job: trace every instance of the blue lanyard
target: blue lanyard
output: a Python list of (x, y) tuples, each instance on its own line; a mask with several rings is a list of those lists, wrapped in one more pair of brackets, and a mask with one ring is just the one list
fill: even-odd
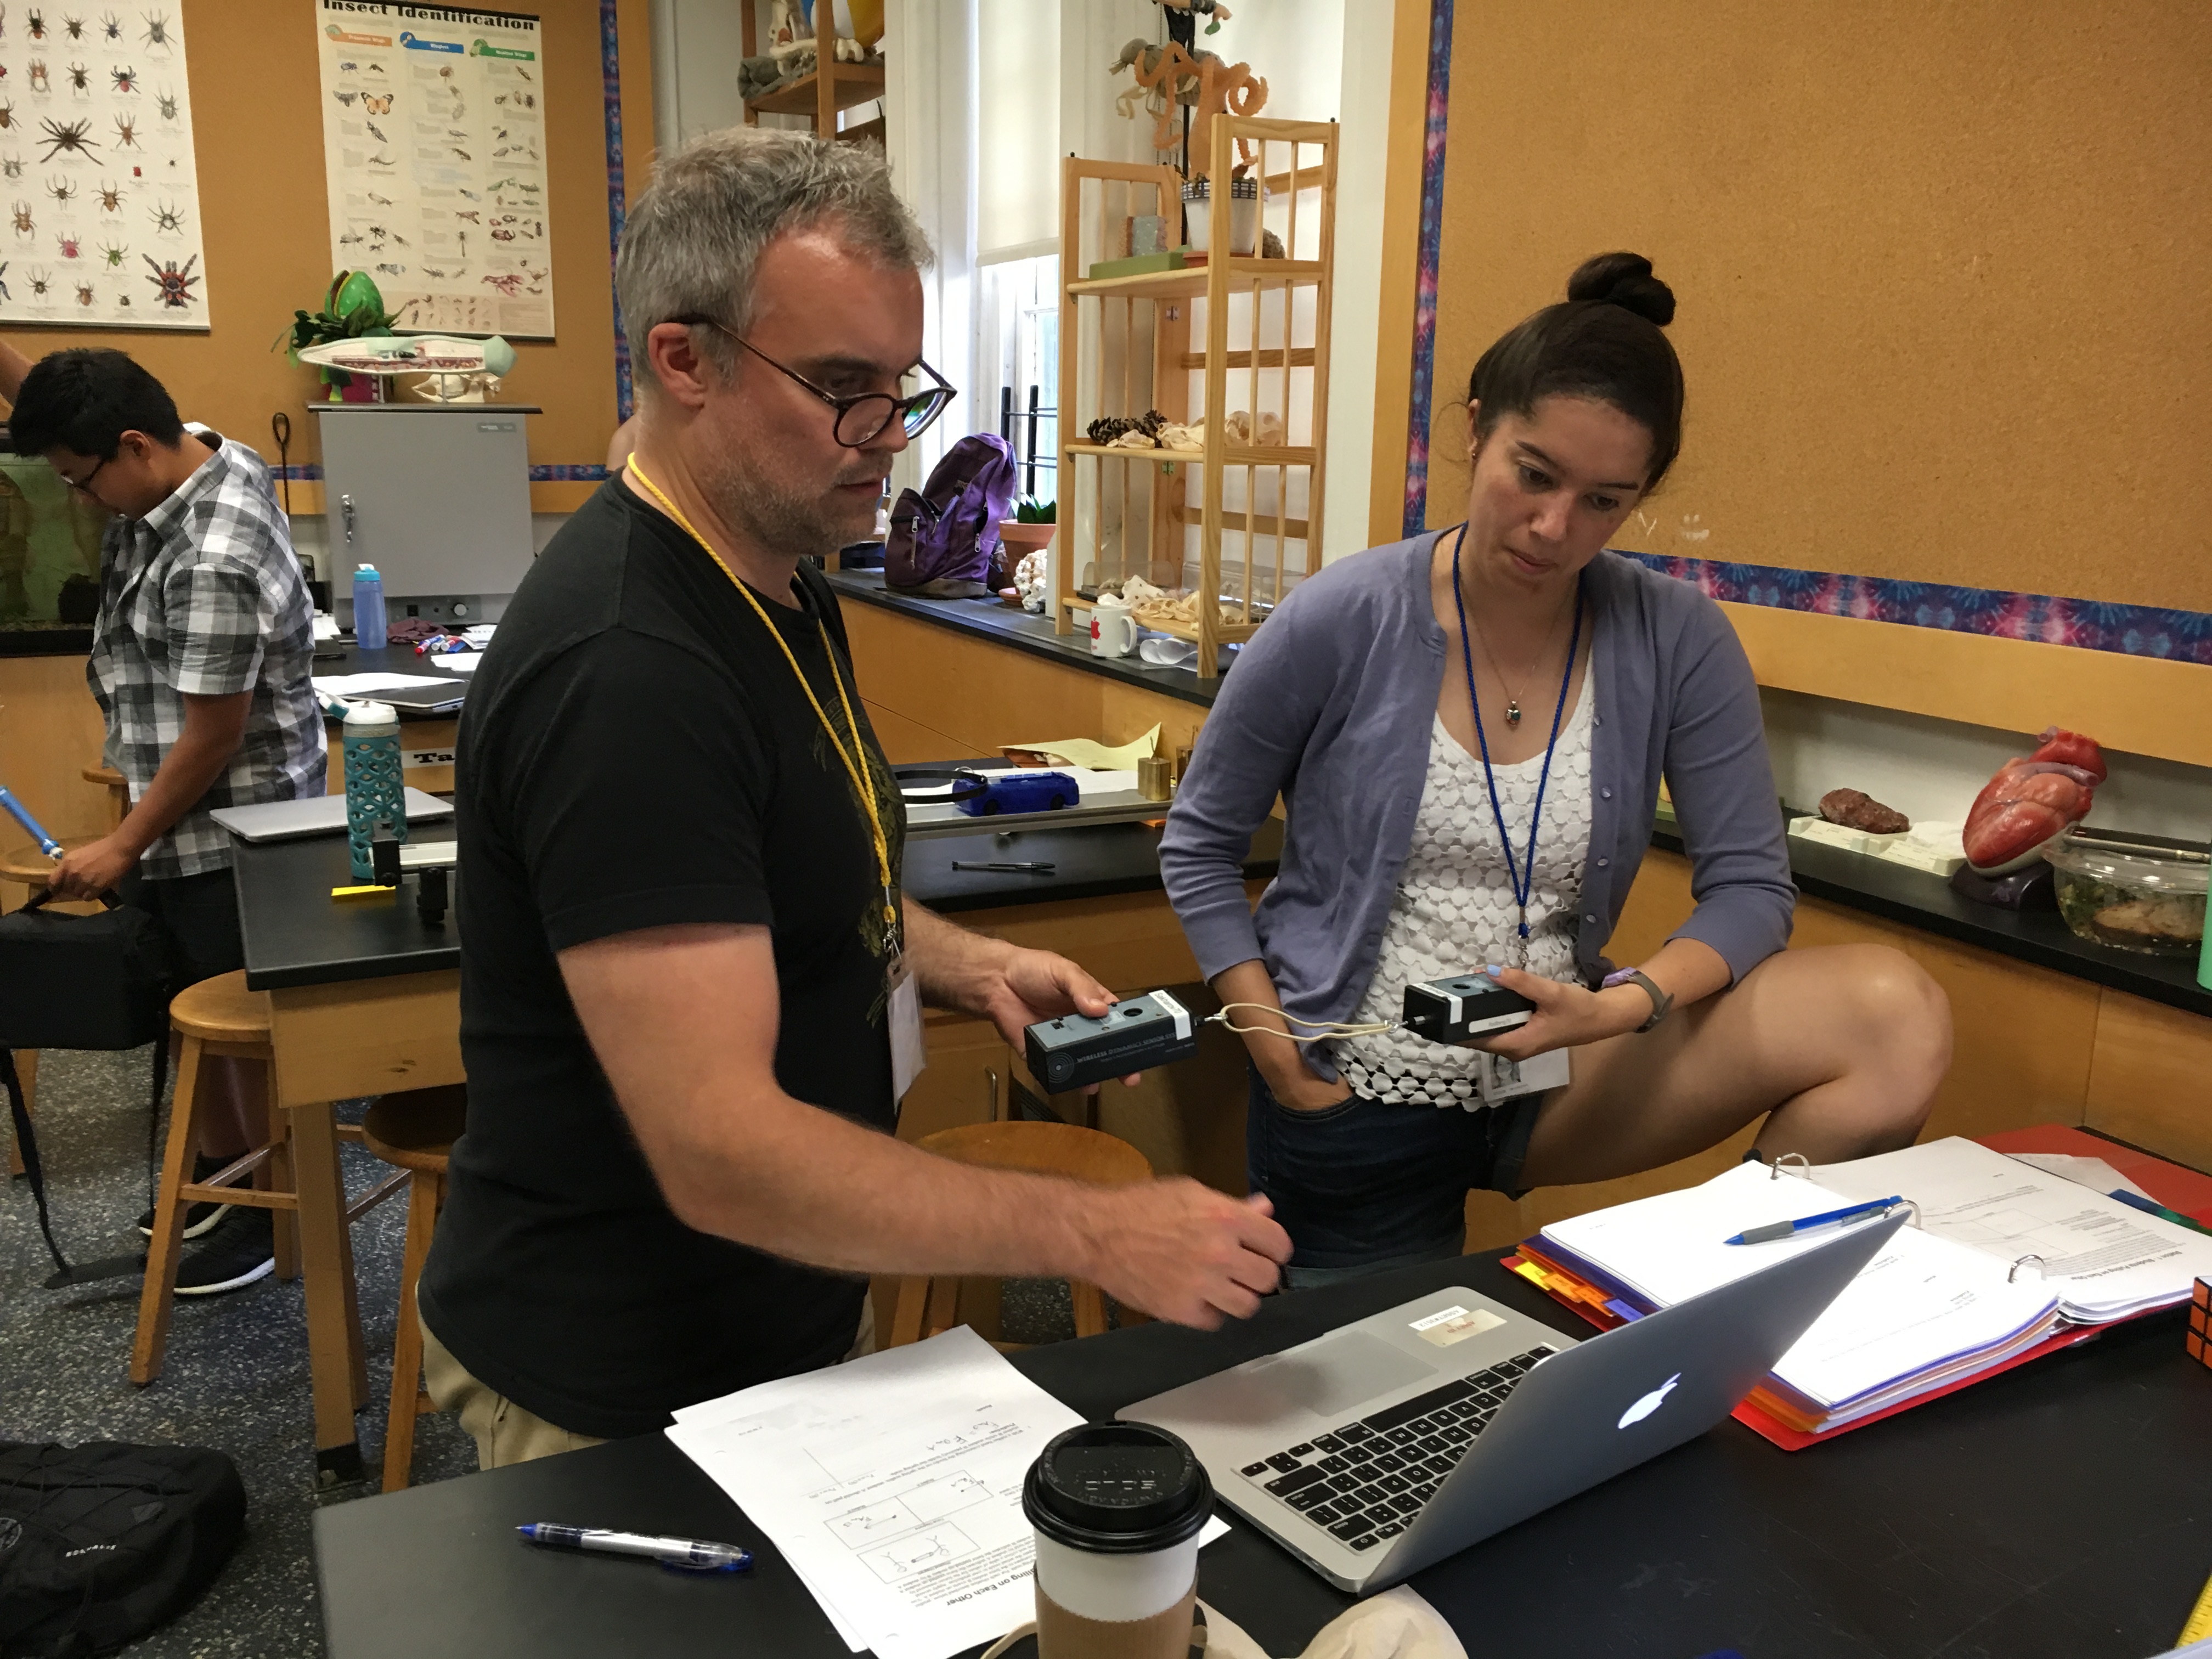
[(1525, 858), (1516, 864), (1511, 838), (1504, 821), (1488, 750), (1473, 671), (1470, 633), (1460, 579), (1460, 553), (1464, 537), (1464, 525), (1455, 539), (1452, 569), (1454, 594), (1462, 641), (1463, 664), (1493, 815), (1507, 860), (1518, 914), (1518, 937), (1525, 942), (1531, 935), (1525, 912), (1533, 886), (1534, 858), (1545, 791), (1571, 686), (1573, 666), (1578, 646), (1583, 601), (1577, 575), (1575, 611), (1569, 652), (1533, 810)]

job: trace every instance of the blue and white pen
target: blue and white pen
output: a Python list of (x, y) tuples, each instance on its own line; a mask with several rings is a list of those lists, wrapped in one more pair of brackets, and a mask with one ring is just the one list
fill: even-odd
[(631, 1556), (655, 1560), (669, 1570), (701, 1573), (732, 1572), (746, 1570), (753, 1563), (750, 1553), (736, 1546), (679, 1538), (540, 1522), (520, 1524), (516, 1530), (526, 1540), (544, 1547)]
[(1826, 1228), (1845, 1225), (1886, 1212), (1889, 1209), (1905, 1202), (1901, 1196), (1893, 1196), (1802, 1218), (1780, 1221), (1747, 1229), (1723, 1241), (1729, 1245), (1745, 1245), (1783, 1240)]

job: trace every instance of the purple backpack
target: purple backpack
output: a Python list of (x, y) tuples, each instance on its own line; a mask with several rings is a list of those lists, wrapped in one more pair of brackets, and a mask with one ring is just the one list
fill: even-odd
[(988, 575), (1000, 546), (1000, 526), (1016, 492), (1017, 471), (1011, 445), (994, 434), (966, 436), (951, 448), (933, 471), (923, 490), (904, 489), (890, 516), (890, 530), (884, 553), (885, 583), (889, 590), (910, 596), (938, 598), (977, 598), (989, 595)]

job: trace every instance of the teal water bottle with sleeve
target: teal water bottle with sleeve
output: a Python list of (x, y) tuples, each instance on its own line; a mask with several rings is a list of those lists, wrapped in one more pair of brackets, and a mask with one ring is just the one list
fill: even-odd
[(403, 844), (407, 839), (398, 721), (392, 707), (367, 702), (350, 708), (342, 725), (343, 773), (352, 872), (356, 882), (366, 883), (374, 878), (373, 843), (380, 829)]

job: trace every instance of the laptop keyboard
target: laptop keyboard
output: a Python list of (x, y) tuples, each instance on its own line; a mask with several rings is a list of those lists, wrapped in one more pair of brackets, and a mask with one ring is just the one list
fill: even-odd
[(1534, 1364), (1559, 1350), (1543, 1345), (1243, 1468), (1239, 1474), (1281, 1501), (1308, 1523), (1322, 1528), (1355, 1551), (1365, 1551), (1401, 1534), (1494, 1416), (1505, 1398)]

